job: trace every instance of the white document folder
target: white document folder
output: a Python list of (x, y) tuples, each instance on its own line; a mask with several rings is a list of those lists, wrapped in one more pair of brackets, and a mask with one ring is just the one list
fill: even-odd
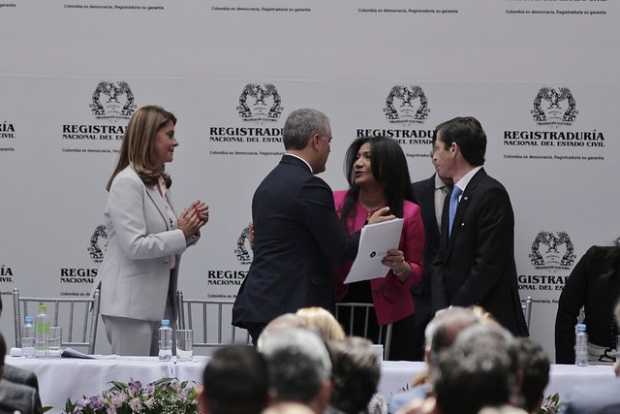
[(345, 284), (377, 278), (386, 276), (390, 268), (382, 264), (382, 260), (389, 249), (397, 249), (399, 245), (404, 220), (400, 218), (384, 222), (364, 226), (361, 231), (357, 255), (344, 282)]

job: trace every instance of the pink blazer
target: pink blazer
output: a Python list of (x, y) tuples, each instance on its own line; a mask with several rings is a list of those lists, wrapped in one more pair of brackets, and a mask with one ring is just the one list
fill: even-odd
[[(419, 206), (413, 202), (405, 201), (403, 207), (403, 217), (404, 221), (399, 248), (404, 252), (405, 260), (410, 264), (412, 271), (409, 278), (405, 282), (401, 282), (396, 275), (391, 272), (384, 278), (379, 277), (370, 281), (374, 307), (379, 325), (383, 325), (400, 320), (414, 313), (414, 303), (410, 288), (421, 281), (423, 270), (423, 253), (425, 244), (423, 223)], [(354, 213), (347, 221), (347, 230), (350, 234), (362, 228), (367, 218), (367, 210), (358, 202), (355, 208)], [(347, 292), (347, 286), (343, 282), (350, 269), (352, 263), (349, 262), (337, 269), (336, 280), (337, 284), (336, 293), (337, 300), (341, 300)], [(343, 206), (347, 191), (334, 191), (334, 198), (336, 210), (339, 216)]]

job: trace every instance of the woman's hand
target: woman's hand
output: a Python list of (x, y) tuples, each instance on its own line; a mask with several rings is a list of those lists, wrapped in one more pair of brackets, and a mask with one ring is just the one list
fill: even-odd
[(390, 208), (388, 207), (384, 207), (379, 209), (370, 215), (370, 216), (367, 221), (368, 224), (374, 224), (379, 223), (385, 221), (391, 220), (396, 218), (393, 214), (389, 214)]
[(402, 281), (406, 280), (408, 278), (411, 271), (411, 267), (405, 259), (404, 252), (400, 250), (396, 249), (391, 249), (387, 251), (386, 256), (382, 259), (382, 263), (390, 268), (395, 275)]
[(207, 204), (202, 201), (198, 200), (190, 205), (190, 209), (194, 210), (201, 221), (202, 222), (201, 226), (203, 226), (208, 222), (209, 218), (209, 208)]
[(187, 240), (192, 236), (198, 233), (200, 228), (204, 223), (199, 217), (195, 209), (191, 208), (183, 210), (181, 214), (177, 220), (177, 227), (182, 230), (186, 239)]

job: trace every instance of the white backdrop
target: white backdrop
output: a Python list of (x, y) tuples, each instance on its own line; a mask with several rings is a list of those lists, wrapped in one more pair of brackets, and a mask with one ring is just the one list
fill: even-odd
[[(620, 157), (617, 140), (620, 127), (618, 22), (620, 5), (613, 1), (451, 0), (187, 0), (129, 1), (91, 0), (0, 1), (0, 174), (3, 178), (0, 225), (0, 291), (19, 287), (26, 295), (83, 295), (90, 291), (100, 258), (95, 252), (106, 240), (91, 237), (102, 221), (106, 182), (113, 167), (121, 133), (134, 106), (156, 103), (177, 114), (180, 146), (170, 167), (177, 209), (199, 198), (209, 202), (212, 216), (200, 243), (184, 255), (180, 285), (187, 297), (232, 300), (248, 269), (251, 253), (242, 234), (250, 219), (250, 201), (257, 184), (276, 163), (283, 148), (278, 135), (287, 114), (297, 107), (316, 107), (331, 116), (334, 139), (325, 179), (335, 190), (346, 187), (341, 165), (347, 145), (359, 134), (389, 133), (403, 145), (415, 181), (431, 175), (428, 133), (438, 123), (456, 115), (473, 115), (480, 119), (488, 135), (487, 171), (507, 185), (516, 215), (516, 257), (522, 295), (535, 298), (532, 334), (553, 355), (553, 327), (558, 298), (566, 276), (590, 244), (609, 244), (620, 232), (613, 218), (620, 205), (614, 171)], [(261, 96), (247, 96), (247, 120), (238, 109), (243, 91), (248, 86)], [(387, 97), (396, 86), (395, 117), (386, 118)], [(12, 326), (6, 312), (0, 330), (12, 341)], [(103, 353), (109, 348), (102, 334), (97, 348)], [(411, 93), (408, 107), (401, 94)], [(101, 81), (107, 90), (95, 94)], [(92, 112), (101, 101), (104, 111)], [(544, 244), (533, 244), (539, 234)]]

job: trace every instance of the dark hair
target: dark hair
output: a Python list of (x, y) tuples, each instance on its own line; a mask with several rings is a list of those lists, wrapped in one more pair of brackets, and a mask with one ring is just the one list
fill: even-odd
[(263, 356), (257, 352), (255, 348), (249, 346), (233, 345), (216, 350), (203, 372), (202, 378), (206, 405), (210, 414), (252, 414), (263, 411), (268, 402), (268, 371), (267, 364)]
[(510, 359), (504, 349), (475, 349), (468, 353), (457, 347), (452, 347), (440, 353), (437, 369), (433, 376), (433, 385), (436, 396), (437, 405), (443, 414), (477, 414), (482, 407), (489, 406), (500, 406), (508, 403), (511, 395), (510, 366)]
[(320, 392), (323, 379), (319, 374), (316, 365), (316, 361), (301, 350), (294, 348), (285, 347), (275, 350), (272, 354), (268, 356), (270, 386), (275, 392), (277, 401), (299, 402), (307, 404), (312, 402)]
[(170, 122), (176, 126), (177, 119), (173, 114), (158, 106), (152, 105), (142, 107), (135, 111), (130, 120), (125, 133), (121, 146), (118, 162), (106, 186), (106, 190), (109, 191), (113, 180), (118, 173), (131, 164), (139, 176), (146, 185), (155, 185), (161, 175), (164, 179), (168, 188), (171, 184), (171, 179), (164, 171), (155, 169), (152, 158), (152, 153), (153, 143), (158, 132)]
[(487, 140), (486, 135), (479, 121), (473, 117), (457, 117), (440, 124), (435, 128), (433, 135), (433, 143), (434, 145), (440, 133), (446, 149), (454, 143), (458, 145), (463, 156), (467, 162), (473, 166), (479, 166), (484, 165)]
[(327, 133), (327, 129), (329, 125), (329, 121), (326, 115), (316, 109), (302, 108), (294, 111), (290, 113), (285, 122), (282, 132), (284, 145), (286, 150), (291, 149), (295, 149), (299, 150), (303, 149), (307, 146), (309, 139), (313, 134), (318, 132), (323, 133)]
[(348, 218), (352, 215), (354, 208), (359, 196), (360, 188), (354, 182), (352, 175), (358, 152), (362, 145), (369, 143), (371, 151), (370, 157), (372, 173), (375, 179), (384, 186), (384, 197), (392, 215), (403, 218), (403, 202), (407, 200), (412, 201), (413, 197), (407, 161), (400, 145), (392, 139), (382, 136), (376, 137), (363, 137), (355, 139), (349, 147), (346, 154), (344, 167), (349, 186), (341, 212), (341, 220), (346, 226)]
[(524, 399), (524, 407), (528, 412), (532, 412), (537, 409), (544, 395), (544, 391), (549, 382), (550, 362), (548, 357), (541, 346), (528, 338), (515, 338), (514, 346), (517, 354), (519, 369), (521, 373), (521, 382), (520, 387), (521, 393)]
[(366, 410), (370, 401), (377, 390), (381, 372), (381, 367), (376, 355), (371, 346), (371, 342), (365, 338), (355, 337), (348, 337), (343, 341), (334, 341), (329, 344), (332, 358), (332, 374), (333, 388), (330, 402), (332, 407), (336, 408), (346, 414), (357, 414)]

